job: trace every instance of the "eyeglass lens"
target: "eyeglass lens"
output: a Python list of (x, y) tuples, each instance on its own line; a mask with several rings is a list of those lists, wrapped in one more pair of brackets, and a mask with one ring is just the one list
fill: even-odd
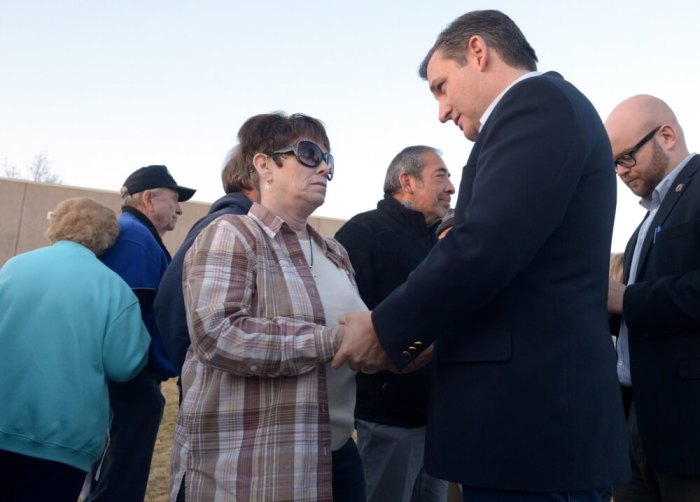
[(651, 131), (638, 142), (631, 150), (615, 159), (614, 168), (616, 171), (618, 167), (630, 168), (637, 164), (636, 154), (646, 143), (650, 141), (662, 126), (658, 126)]

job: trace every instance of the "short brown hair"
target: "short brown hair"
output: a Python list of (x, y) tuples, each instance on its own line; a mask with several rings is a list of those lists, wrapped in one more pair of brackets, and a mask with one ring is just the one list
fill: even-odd
[(114, 243), (119, 233), (119, 225), (114, 211), (90, 198), (84, 197), (77, 197), (64, 200), (56, 206), (53, 212), (49, 226), (46, 232), (46, 236), (52, 243), (63, 240), (75, 242), (85, 246), (99, 256)]
[(497, 10), (479, 10), (466, 13), (456, 19), (441, 32), (433, 46), (423, 60), (419, 68), (420, 78), (427, 79), (427, 66), (435, 52), (440, 51), (445, 58), (456, 61), (459, 65), (463, 66), (467, 64), (465, 54), (469, 41), (473, 36), (477, 35), (484, 39), (499, 55), (505, 63), (515, 68), (520, 68), (535, 72), (537, 68), (537, 55), (517, 25), (505, 14)]
[(224, 191), (227, 194), (236, 192), (240, 192), (244, 190), (254, 190), (258, 185), (257, 172), (252, 165), (247, 167), (240, 156), (237, 155), (239, 147), (235, 145), (228, 153), (223, 166), (221, 174), (221, 178)]
[[(259, 180), (251, 175), (255, 170), (253, 164), (253, 157), (258, 153), (268, 154), (274, 151), (291, 145), (296, 141), (303, 138), (317, 142), (323, 148), (330, 152), (330, 143), (323, 123), (319, 120), (300, 113), (288, 115), (283, 112), (272, 112), (274, 113), (256, 115), (248, 119), (240, 128), (238, 134), (239, 143), (228, 162), (233, 165), (238, 172), (245, 169), (257, 189), (259, 185)], [(282, 166), (281, 161), (277, 156), (273, 156), (276, 164)]]

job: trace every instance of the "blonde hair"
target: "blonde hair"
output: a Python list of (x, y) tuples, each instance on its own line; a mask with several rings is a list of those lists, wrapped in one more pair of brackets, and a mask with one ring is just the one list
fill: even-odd
[(609, 267), (609, 278), (619, 281), (623, 281), (623, 253), (611, 253)]
[(49, 226), (46, 232), (46, 236), (52, 243), (63, 240), (79, 243), (99, 255), (113, 245), (119, 233), (119, 226), (114, 211), (90, 198), (84, 197), (77, 197), (64, 200), (56, 206), (53, 212)]

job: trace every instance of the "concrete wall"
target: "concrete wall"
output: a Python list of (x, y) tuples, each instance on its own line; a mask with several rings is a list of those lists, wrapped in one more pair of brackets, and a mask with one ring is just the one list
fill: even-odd
[[(121, 204), (119, 193), (115, 192), (62, 185), (39, 183), (22, 180), (0, 177), (0, 267), (12, 256), (50, 244), (44, 234), (48, 225), (48, 216), (58, 203), (68, 198), (85, 196), (90, 197), (113, 209), (119, 215)], [(175, 253), (192, 225), (208, 211), (210, 203), (194, 202), (189, 201), (182, 204), (183, 214), (179, 218), (175, 230), (166, 233), (163, 240), (171, 255)], [(337, 219), (312, 217), (309, 221), (322, 235), (332, 237), (344, 221)]]

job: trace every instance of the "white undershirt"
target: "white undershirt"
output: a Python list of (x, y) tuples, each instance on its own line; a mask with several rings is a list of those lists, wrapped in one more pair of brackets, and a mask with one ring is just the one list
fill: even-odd
[[(312, 264), (310, 242), (313, 247), (313, 264), (310, 268), (318, 289), (326, 320), (326, 325), (332, 327), (338, 325), (338, 318), (345, 313), (364, 311), (368, 310), (360, 297), (358, 292), (351, 282), (347, 272), (337, 266), (323, 254), (322, 250), (314, 240), (299, 240), (308, 264)], [(328, 362), (326, 366), (328, 402), (331, 433), (331, 444), (332, 450), (336, 450), (343, 446), (351, 436), (354, 429), (354, 412), (356, 395), (355, 378), (355, 373), (346, 365), (334, 370)]]

